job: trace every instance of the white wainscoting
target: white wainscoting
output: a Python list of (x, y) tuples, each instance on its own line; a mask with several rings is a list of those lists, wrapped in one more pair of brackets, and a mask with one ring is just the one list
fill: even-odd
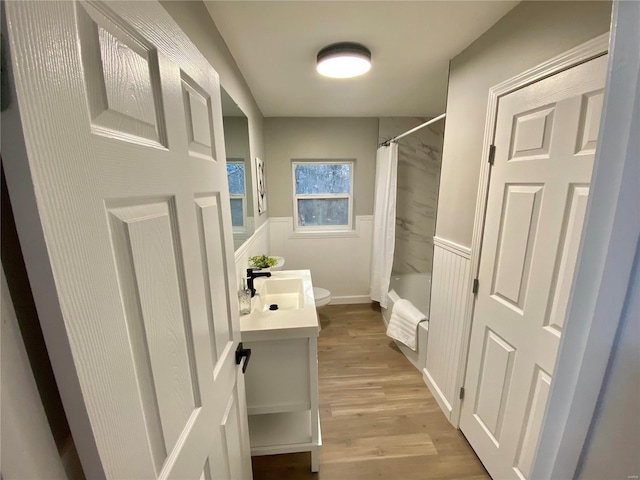
[(246, 270), (248, 267), (248, 261), (249, 257), (262, 254), (272, 254), (269, 250), (270, 245), (270, 241), (269, 237), (270, 233), (270, 219), (267, 219), (239, 248), (235, 253), (235, 260), (236, 272), (239, 289), (242, 285), (242, 279), (246, 277)]
[(426, 363), (423, 369), (423, 377), (435, 398), (449, 420), (454, 421), (452, 414), (459, 406), (459, 393), (456, 387), (460, 365), (460, 356), (463, 340), (463, 330), (468, 300), (472, 283), (470, 276), (471, 266), (471, 250), (467, 247), (462, 246), (441, 238), (435, 237), (429, 329)]
[(314, 234), (293, 232), (293, 217), (270, 217), (271, 254), (285, 257), (286, 269), (310, 269), (314, 286), (325, 288), (331, 291), (334, 304), (369, 303), (370, 260), (371, 254), (373, 223), (373, 216), (356, 216), (355, 232), (326, 232)]

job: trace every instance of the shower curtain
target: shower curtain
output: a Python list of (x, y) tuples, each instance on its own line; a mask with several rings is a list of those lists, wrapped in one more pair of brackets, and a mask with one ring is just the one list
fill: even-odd
[(373, 240), (371, 260), (370, 297), (373, 301), (378, 301), (383, 308), (387, 308), (387, 298), (393, 261), (395, 242), (396, 205), (398, 144), (392, 141), (389, 146), (381, 146), (377, 151), (373, 235)]

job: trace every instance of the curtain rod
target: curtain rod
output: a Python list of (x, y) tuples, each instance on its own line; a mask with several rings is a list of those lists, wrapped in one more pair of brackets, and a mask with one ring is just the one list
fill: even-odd
[(444, 113), (439, 116), (432, 119), (407, 131), (388, 140), (379, 145), (382, 146), (388, 146), (391, 142), (395, 142), (401, 138), (402, 138), (421, 129), (446, 117), (446, 113)]

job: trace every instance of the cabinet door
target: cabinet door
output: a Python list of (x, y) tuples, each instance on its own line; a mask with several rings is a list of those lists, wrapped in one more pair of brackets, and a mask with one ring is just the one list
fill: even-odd
[(270, 413), (307, 410), (311, 409), (310, 386), (310, 365), (309, 338), (278, 340), (245, 343), (252, 351), (252, 364), (246, 373), (246, 385), (248, 413), (253, 414)]

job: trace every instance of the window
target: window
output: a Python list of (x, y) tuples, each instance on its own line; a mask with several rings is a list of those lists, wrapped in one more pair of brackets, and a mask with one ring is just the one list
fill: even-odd
[(245, 167), (244, 160), (228, 160), (227, 165), (227, 170), (230, 198), (231, 208), (232, 226), (235, 231), (241, 231), (245, 229), (246, 209), (246, 202)]
[(348, 161), (323, 162), (318, 161), (293, 161), (294, 201), (294, 222), (296, 230), (348, 230), (352, 229), (353, 189), (353, 176), (354, 162)]

